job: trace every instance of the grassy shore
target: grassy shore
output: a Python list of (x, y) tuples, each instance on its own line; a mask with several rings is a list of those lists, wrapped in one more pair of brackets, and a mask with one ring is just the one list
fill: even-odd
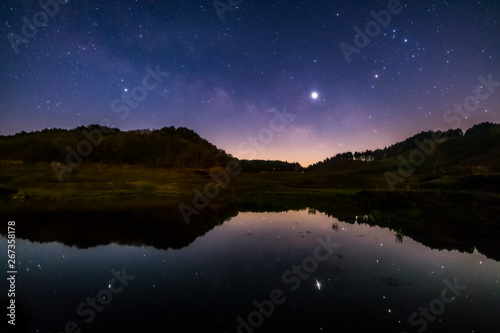
[[(4, 199), (43, 201), (96, 200), (135, 199), (139, 200), (168, 199), (181, 199), (193, 197), (193, 187), (203, 192), (206, 184), (213, 183), (214, 179), (209, 174), (208, 170), (184, 169), (149, 168), (138, 166), (113, 166), (102, 164), (83, 164), (66, 174), (62, 182), (58, 180), (51, 165), (43, 163), (32, 164), (2, 161), (0, 165), (0, 195)], [(394, 158), (373, 162), (351, 161), (340, 162), (333, 168), (325, 171), (305, 172), (296, 172), (242, 173), (230, 177), (228, 186), (218, 187), (219, 193), (216, 197), (223, 200), (239, 197), (271, 194), (275, 195), (342, 196), (352, 196), (363, 191), (390, 192), (383, 173), (388, 170), (397, 170), (397, 162)], [(432, 177), (423, 172), (416, 172), (405, 179), (397, 191), (426, 191), (433, 190), (499, 193), (500, 174), (471, 172), (467, 171), (462, 174), (444, 174)]]
[(494, 173), (459, 175), (446, 175), (436, 178), (426, 178), (426, 174), (418, 173), (407, 178), (406, 189), (389, 190), (383, 176), (384, 170), (398, 168), (389, 160), (378, 162), (346, 161), (329, 170), (320, 172), (296, 172), (242, 173), (231, 177), (228, 186), (218, 188), (219, 192), (199, 214), (193, 214), (188, 225), (177, 206), (182, 203), (193, 207), (194, 188), (203, 193), (205, 185), (215, 182), (207, 170), (150, 168), (135, 166), (112, 166), (100, 164), (81, 165), (59, 182), (50, 164), (29, 164), (0, 162), (0, 217), (5, 220), (16, 220), (20, 225), (19, 236), (38, 241), (62, 241), (67, 244), (86, 247), (115, 242), (126, 244), (137, 242), (137, 234), (143, 243), (166, 249), (185, 246), (215, 226), (242, 212), (275, 212), (307, 209), (312, 213), (317, 211), (350, 223), (365, 223), (387, 227), (398, 232), (399, 236), (406, 235), (437, 248), (458, 249), (469, 252), (474, 248), (479, 248), (493, 258), (500, 258), (498, 248), (500, 204), (500, 194), (497, 190), (498, 178)]

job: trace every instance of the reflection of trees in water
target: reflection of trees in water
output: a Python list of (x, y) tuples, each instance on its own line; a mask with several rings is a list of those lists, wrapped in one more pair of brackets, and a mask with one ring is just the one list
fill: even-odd
[[(361, 224), (386, 228), (395, 232), (395, 243), (403, 243), (406, 236), (434, 249), (458, 250), (463, 252), (472, 253), (474, 248), (491, 258), (500, 260), (500, 248), (497, 240), (490, 235), (498, 233), (499, 227), (493, 223), (483, 222), (498, 220), (490, 217), (491, 209), (485, 209), (485, 216), (475, 218), (482, 223), (464, 224), (470, 212), (466, 206), (465, 210), (455, 206), (453, 210), (441, 208), (437, 205), (429, 212), (414, 205), (406, 209), (399, 202), (380, 203), (380, 207), (375, 205), (370, 209), (362, 207), (359, 203), (344, 200), (330, 201), (317, 201), (307, 197), (261, 195), (254, 198), (247, 197), (239, 198), (237, 202), (222, 200), (213, 202), (200, 214), (192, 217), (192, 221), (188, 226), (184, 221), (177, 206), (179, 201), (163, 202), (158, 206), (138, 207), (122, 204), (118, 207), (108, 207), (88, 209), (62, 208), (52, 210), (48, 208), (38, 210), (31, 208), (8, 214), (0, 213), (0, 219), (22, 221), (23, 228), (19, 229), (18, 237), (41, 242), (58, 241), (68, 245), (74, 245), (85, 248), (114, 242), (120, 244), (137, 244), (153, 246), (160, 249), (179, 249), (189, 245), (197, 238), (242, 212), (278, 212), (294, 210), (304, 210), (311, 214), (320, 213), (339, 221), (332, 221), (332, 229), (338, 232), (342, 223)], [(441, 213), (436, 216), (438, 209)]]
[[(318, 212), (337, 219), (341, 222), (352, 224), (362, 224), (386, 228), (394, 232), (395, 243), (403, 243), (406, 236), (432, 249), (447, 250), (456, 250), (467, 253), (472, 253), (475, 247), (479, 252), (496, 261), (500, 261), (500, 249), (498, 240), (492, 239), (491, 234), (499, 233), (499, 226), (490, 222), (483, 225), (479, 223), (463, 225), (463, 220), (467, 218), (467, 208), (465, 212), (460, 209), (450, 210), (442, 209), (449, 214), (444, 217), (443, 213), (437, 217), (427, 213), (422, 209), (403, 209), (399, 208), (392, 211), (387, 208), (383, 211), (374, 209), (369, 215), (365, 209), (361, 215), (348, 215), (343, 211), (344, 207), (329, 205), (318, 207)], [(488, 217), (492, 209), (484, 211), (486, 216), (478, 217), (477, 221), (496, 221)], [(361, 208), (349, 207), (350, 211), (355, 212)]]
[(216, 226), (221, 224), (239, 214), (234, 207), (223, 206), (207, 207), (202, 214), (193, 217), (189, 225), (184, 222), (177, 206), (166, 205), (157, 207), (139, 208), (82, 210), (61, 209), (56, 211), (45, 210), (35, 211), (26, 210), (15, 214), (15, 219), (22, 228), (16, 229), (17, 237), (40, 242), (60, 242), (64, 244), (81, 248), (86, 248), (113, 243), (128, 245), (146, 245), (161, 249), (179, 249), (189, 245), (197, 238), (205, 234)]
[(403, 243), (404, 237), (404, 235), (402, 230), (401, 228), (397, 230), (395, 234), (395, 242), (398, 243)]

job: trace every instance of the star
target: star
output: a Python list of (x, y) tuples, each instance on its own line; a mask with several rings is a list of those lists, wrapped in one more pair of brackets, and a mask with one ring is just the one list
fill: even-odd
[[(301, 1), (265, 2), (259, 8), (259, 24), (255, 24), (251, 7), (232, 5), (243, 1), (220, 0), (216, 6), (186, 1), (181, 7), (164, 2), (124, 0), (111, 2), (116, 5), (102, 6), (83, 1), (80, 9), (86, 13), (85, 20), (67, 20), (63, 12), (74, 6), (60, 5), (43, 29), (35, 24), (45, 21), (42, 16), (29, 16), (24, 34), (20, 16), (6, 23), (6, 36), (0, 48), (6, 67), (0, 74), (0, 82), (14, 82), (0, 101), (0, 136), (55, 127), (70, 129), (104, 118), (112, 118), (114, 127), (124, 130), (143, 128), (158, 129), (182, 124), (226, 152), (244, 158), (237, 144), (260, 132), (264, 122), (279, 130), (283, 126), (267, 110), (288, 108), (287, 113), (277, 112), (284, 121), (283, 131), (268, 138), (269, 144), (254, 143), (255, 159), (295, 160), (305, 166), (343, 152), (382, 148), (406, 137), (438, 127), (446, 130), (456, 126), (444, 113), (456, 103), (461, 104), (480, 83), (479, 95), (491, 93), (477, 78), (481, 76), (495, 85), (500, 79), (500, 74), (494, 71), (500, 51), (490, 40), (497, 32), (500, 9), (495, 1), (481, 1), (480, 11), (475, 1), (464, 1), (456, 5), (437, 2), (432, 6), (411, 6), (412, 16), (400, 13), (385, 17), (387, 11), (381, 6), (359, 8), (359, 1), (345, 1), (340, 5), (309, 2), (306, 10)], [(472, 116), (460, 118), (463, 130), (482, 122), (499, 122), (500, 102), (496, 91)], [(472, 32), (455, 30), (457, 17), (474, 18), (478, 23)], [(307, 133), (307, 138), (302, 145), (284, 138)], [(19, 14), (23, 12), (22, 1), (13, 1), (9, 9)], [(135, 109), (126, 120), (114, 111)], [(373, 10), (377, 17), (367, 18), (365, 12)], [(156, 16), (169, 17), (168, 21), (151, 19)], [(195, 24), (201, 13), (205, 24)], [(62, 65), (53, 66), (56, 56)], [(405, 7), (394, 4), (395, 12)], [(298, 10), (285, 10), (287, 5)], [(314, 117), (300, 116), (314, 113)], [(127, 20), (127, 26), (118, 23)], [(58, 33), (54, 39), (51, 30)]]
[(319, 291), (321, 287), (321, 285), (319, 281), (315, 279), (317, 288), (318, 288)]

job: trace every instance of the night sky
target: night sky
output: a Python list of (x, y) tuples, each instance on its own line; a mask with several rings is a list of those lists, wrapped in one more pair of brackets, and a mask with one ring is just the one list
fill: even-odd
[[(65, 4), (49, 5), (45, 15), (37, 1), (6, 0), (0, 4), (1, 43), (0, 48), (0, 134), (4, 135), (55, 127), (68, 129), (103, 122), (123, 130), (185, 126), (238, 158), (278, 159), (299, 162), (305, 166), (340, 152), (382, 148), (424, 130), (459, 128), (465, 129), (483, 121), (500, 122), (500, 86), (494, 82), (488, 85), (478, 79), (500, 81), (500, 4), (499, 0), (479, 1), (391, 1), (274, 1), (224, 0), (217, 2), (218, 13), (212, 0), (154, 1), (73, 0)], [(475, 110), (466, 116), (446, 111), (474, 95), (475, 89), (483, 99), (475, 106), (473, 97), (469, 99)], [(276, 122), (276, 115), (286, 109), (286, 122)], [(354, 25), (362, 31), (356, 41)], [(371, 11), (381, 14), (372, 18)]]

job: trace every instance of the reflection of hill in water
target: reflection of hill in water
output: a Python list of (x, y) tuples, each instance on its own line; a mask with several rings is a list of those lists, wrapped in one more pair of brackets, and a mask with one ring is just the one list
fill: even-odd
[(308, 208), (311, 213), (318, 211), (347, 223), (356, 223), (387, 228), (395, 232), (395, 241), (403, 241), (404, 237), (409, 237), (433, 249), (458, 250), (462, 252), (472, 253), (476, 249), (490, 258), (500, 261), (500, 225), (497, 220), (500, 213), (500, 204), (495, 196), (478, 197), (470, 194), (444, 193), (415, 193), (365, 192), (352, 197), (327, 197), (320, 198), (308, 196), (301, 197), (264, 195), (238, 198), (231, 204), (214, 202), (201, 212), (199, 216), (193, 216), (189, 225), (183, 220), (176, 204), (137, 208), (123, 206), (119, 208), (108, 207), (97, 210), (93, 209), (44, 209), (38, 210), (26, 209), (13, 213), (0, 213), (2, 220), (15, 220), (17, 237), (40, 242), (49, 242), (54, 241), (83, 248), (112, 243), (127, 245), (142, 245), (151, 246), (161, 249), (178, 249), (189, 245), (197, 238), (242, 212), (275, 212), (291, 210), (300, 210)]
[(484, 255), (500, 262), (500, 222), (498, 218), (500, 211), (500, 204), (498, 196), (486, 194), (431, 192), (362, 192), (355, 196), (346, 206), (354, 206), (357, 213), (352, 215), (353, 210), (337, 209), (329, 205), (319, 205), (317, 209), (326, 214), (348, 223), (356, 223), (387, 228), (395, 232), (395, 241), (402, 241), (405, 235), (433, 249), (458, 250), (462, 252), (472, 253), (475, 248)]
[(203, 235), (218, 225), (238, 214), (237, 210), (224, 206), (216, 208), (207, 207), (198, 218), (194, 217), (189, 225), (182, 219), (177, 206), (168, 206), (141, 208), (121, 208), (116, 210), (109, 207), (98, 211), (94, 210), (80, 210), (59, 209), (55, 211), (43, 210), (31, 211), (25, 210), (11, 214), (0, 214), (4, 218), (16, 221), (16, 237), (39, 242), (60, 242), (66, 245), (85, 248), (114, 243), (125, 245), (139, 245), (152, 246), (159, 249), (179, 249), (189, 245), (198, 237)]

